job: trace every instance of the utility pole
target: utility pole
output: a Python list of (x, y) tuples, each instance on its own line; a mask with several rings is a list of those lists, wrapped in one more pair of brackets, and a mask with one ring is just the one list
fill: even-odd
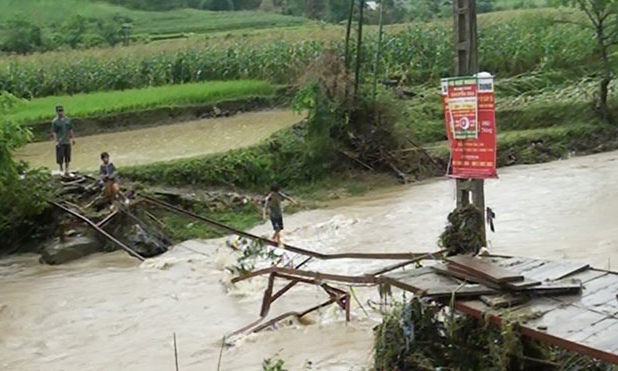
[[(479, 72), (478, 61), (476, 0), (453, 0), (453, 30), (455, 51), (454, 60), (454, 70), (455, 76), (466, 76), (473, 75)], [(471, 203), (479, 208), (483, 216), (482, 231), (483, 241), (486, 246), (485, 210), (484, 187), (484, 179), (456, 179), (457, 201), (457, 207), (464, 207)]]

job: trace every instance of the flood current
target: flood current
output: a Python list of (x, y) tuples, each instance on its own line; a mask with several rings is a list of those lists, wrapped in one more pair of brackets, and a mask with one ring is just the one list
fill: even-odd
[[(122, 251), (96, 255), (62, 266), (39, 265), (35, 255), (14, 256), (0, 260), (0, 370), (35, 370), (57, 371), (115, 370), (174, 370), (173, 334), (176, 333), (180, 371), (217, 370), (223, 337), (257, 319), (266, 279), (258, 278), (231, 286), (224, 266), (234, 263), (234, 257), (223, 239), (204, 241), (186, 241), (163, 255), (140, 264)], [(618, 265), (618, 152), (614, 152), (536, 165), (500, 169), (500, 179), (486, 181), (486, 200), (496, 213), (496, 232), (489, 234), (492, 253), (587, 262), (596, 267), (616, 269)], [(329, 208), (286, 215), (286, 243), (323, 252), (417, 252), (437, 250), (436, 241), (454, 204), (454, 182), (446, 179), (436, 179), (421, 184), (392, 187), (332, 203)], [(275, 355), (285, 361), (289, 370), (301, 370), (308, 361), (314, 370), (368, 370), (372, 361), (372, 329), (378, 318), (365, 304), (368, 299), (378, 300), (377, 288), (355, 287), (355, 293), (369, 315), (354, 301), (352, 305), (352, 321), (346, 324), (343, 313), (336, 307), (325, 308), (302, 323), (294, 323), (275, 330), (231, 339), (233, 346), (223, 348), (220, 370), (261, 370), (261, 360)], [(325, 294), (315, 287), (298, 285), (276, 302), (271, 309), (271, 316), (294, 310), (300, 311), (326, 300)], [(303, 268), (334, 273), (361, 274), (393, 262), (350, 260), (326, 261), (314, 260)], [(263, 235), (270, 233), (270, 226), (264, 223), (251, 231)]]

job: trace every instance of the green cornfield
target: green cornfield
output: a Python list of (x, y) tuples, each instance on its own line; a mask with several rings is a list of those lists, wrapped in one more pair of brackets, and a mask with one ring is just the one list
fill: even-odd
[[(262, 43), (243, 41), (207, 42), (160, 47), (154, 46), (142, 47), (140, 51), (130, 49), (45, 54), (26, 58), (6, 58), (0, 61), (0, 89), (25, 98), (82, 93), (105, 90), (117, 90), (204, 81), (248, 79), (266, 80), (278, 84), (293, 84), (312, 62), (318, 59), (327, 48), (336, 48), (343, 53), (343, 40), (338, 37), (323, 40), (315, 39), (299, 41), (284, 39), (266, 41)], [(558, 12), (522, 13), (512, 17), (497, 18), (492, 22), (481, 22), (479, 26), (479, 42), (480, 68), (501, 77), (514, 76), (533, 71), (571, 70), (589, 66), (596, 60), (592, 34), (576, 25), (554, 22)], [(447, 21), (430, 24), (411, 24), (386, 33), (378, 72), (379, 77), (404, 79), (406, 84), (422, 84), (450, 74), (452, 62), (452, 31)], [(365, 35), (362, 54), (365, 62), (373, 62), (377, 36), (374, 32)], [(364, 76), (371, 76), (373, 63), (363, 63)]]

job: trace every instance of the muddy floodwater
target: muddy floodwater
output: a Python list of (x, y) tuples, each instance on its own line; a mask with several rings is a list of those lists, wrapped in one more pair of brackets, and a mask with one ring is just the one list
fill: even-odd
[[(278, 130), (288, 127), (301, 120), (301, 116), (289, 110), (272, 110), (268, 111), (239, 114), (234, 116), (199, 120), (170, 125), (165, 125), (128, 131), (121, 131), (83, 137), (79, 137), (79, 127), (75, 127), (76, 144), (73, 148), (71, 169), (85, 171), (96, 170), (100, 163), (99, 154), (105, 150), (109, 153), (116, 166), (136, 165), (181, 158), (199, 156), (251, 145), (267, 138)], [(28, 161), (34, 166), (44, 166), (55, 170), (55, 147), (52, 141), (29, 144), (17, 153), (17, 157)]]
[[(259, 278), (231, 286), (223, 267), (231, 262), (228, 250), (222, 240), (187, 241), (161, 256), (140, 264), (122, 252), (94, 256), (66, 265), (55, 267), (39, 265), (35, 256), (15, 256), (0, 261), (0, 370), (80, 370), (174, 370), (173, 332), (177, 337), (180, 370), (216, 370), (223, 336), (257, 319), (266, 280)], [(486, 182), (486, 202), (497, 214), (496, 233), (489, 235), (494, 253), (589, 262), (599, 268), (618, 268), (618, 160), (618, 152), (614, 152), (539, 165), (514, 167), (500, 170), (500, 179)], [(454, 203), (452, 180), (439, 179), (419, 185), (401, 186), (377, 191), (360, 198), (343, 200), (326, 209), (304, 212), (286, 217), (287, 243), (324, 252), (391, 252), (436, 250), (436, 240)], [(260, 370), (262, 359), (278, 354), (289, 370), (300, 370), (310, 360), (313, 370), (368, 370), (372, 361), (372, 327), (377, 323), (375, 314), (367, 307), (369, 318), (353, 300), (351, 322), (346, 324), (342, 313), (336, 307), (329, 307), (310, 317), (308, 323), (295, 323), (280, 329), (235, 339), (234, 346), (224, 349), (220, 370)], [(270, 315), (308, 308), (324, 300), (326, 295), (315, 287), (299, 285), (273, 304)], [(345, 260), (341, 261), (313, 261), (304, 268), (335, 273), (360, 274), (393, 262)], [(356, 287), (354, 291), (362, 303), (378, 297), (377, 288)], [(270, 233), (269, 226), (265, 224), (253, 229), (258, 234)]]

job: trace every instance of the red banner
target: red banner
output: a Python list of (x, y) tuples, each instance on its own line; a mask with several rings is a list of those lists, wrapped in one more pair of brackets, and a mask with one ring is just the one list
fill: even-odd
[[(456, 178), (484, 179), (497, 177), (496, 164), (496, 133), (495, 110), (493, 76), (483, 77), (471, 77), (447, 79), (442, 79), (442, 96), (447, 134), (449, 141), (452, 162), (448, 176)], [(471, 137), (471, 126), (464, 120), (465, 127), (456, 124), (456, 118), (467, 117), (471, 123), (470, 95), (473, 90), (476, 95), (476, 118), (478, 123), (477, 136)], [(455, 101), (453, 105), (451, 91), (455, 92)], [(462, 134), (462, 129), (466, 129), (466, 134)]]

